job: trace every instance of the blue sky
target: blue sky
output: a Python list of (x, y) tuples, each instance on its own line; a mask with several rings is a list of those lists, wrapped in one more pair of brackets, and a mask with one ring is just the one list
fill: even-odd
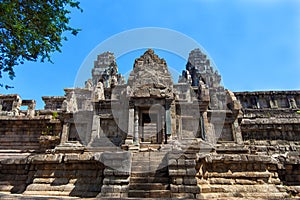
[[(138, 0), (81, 0), (82, 13), (73, 9), (71, 16), (71, 25), (82, 30), (76, 37), (69, 35), (69, 40), (63, 43), (62, 53), (53, 53), (53, 63), (38, 63), (28, 62), (15, 68), (16, 72), (16, 79), (7, 82), (14, 86), (14, 89), (6, 90), (0, 87), (1, 93), (19, 93), (23, 99), (35, 99), (39, 108), (44, 107), (40, 96), (57, 96), (64, 95), (63, 88), (73, 87), (77, 72), (87, 55), (99, 44), (114, 35), (127, 30), (146, 27), (158, 27), (170, 29), (177, 31), (193, 39), (205, 49), (213, 60), (222, 76), (225, 87), (233, 91), (276, 90), (295, 90), (300, 88), (300, 1), (294, 0), (168, 0), (154, 0), (150, 1)], [(120, 72), (125, 73), (131, 70), (135, 58), (141, 55), (143, 51), (133, 51), (118, 58), (117, 62)], [(165, 51), (157, 51), (158, 55), (166, 59), (167, 64), (179, 72), (185, 68), (186, 61)]]

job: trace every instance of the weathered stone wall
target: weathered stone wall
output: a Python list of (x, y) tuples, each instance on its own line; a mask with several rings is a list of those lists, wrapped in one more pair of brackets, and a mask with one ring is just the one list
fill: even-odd
[(235, 95), (241, 103), (242, 107), (245, 109), (250, 108), (254, 109), (258, 109), (273, 108), (273, 109), (280, 108), (286, 108), (297, 109), (300, 105), (300, 91), (260, 91), (258, 92), (236, 92), (234, 93)]
[(279, 91), (277, 92), (246, 92), (244, 93), (240, 92), (235, 94), (241, 103), (242, 106), (241, 127), (243, 138), (243, 140), (275, 140), (300, 141), (300, 114), (297, 113), (299, 104), (300, 92), (298, 91)]
[(200, 197), (207, 199), (222, 197), (238, 197), (249, 198), (253, 197), (260, 198), (282, 198), (290, 196), (282, 187), (277, 168), (277, 163), (272, 160), (270, 156), (262, 155), (252, 155), (243, 153), (241, 154), (213, 154), (201, 159), (197, 166), (198, 172), (197, 176), (200, 189)]
[(0, 116), (0, 141), (1, 139), (0, 148), (2, 150), (14, 150), (31, 151), (29, 152), (36, 151), (42, 151), (46, 149), (44, 148), (49, 148), (54, 147), (48, 139), (56, 139), (54, 138), (47, 138), (47, 136), (59, 137), (61, 130), (62, 126), (59, 120), (51, 120), (51, 116), (45, 117), (46, 116), (34, 117), (35, 118), (22, 117), (16, 118)]
[(30, 174), (29, 176), (30, 168), (28, 164), (27, 164), (25, 159), (21, 160), (15, 160), (9, 159), (5, 160), (1, 159), (0, 170), (0, 192), (17, 193), (23, 193), (28, 183), (31, 179)]
[(44, 109), (47, 110), (62, 110), (63, 108), (63, 102), (66, 98), (67, 97), (59, 96), (43, 96), (42, 98), (45, 104)]
[(100, 162), (94, 161), (91, 155), (87, 154), (79, 155), (81, 154), (58, 154), (54, 155), (48, 154), (49, 155), (33, 156), (31, 159), (30, 172), (32, 175), (31, 181), (29, 182), (24, 194), (29, 195), (42, 195), (67, 196), (90, 197), (96, 197), (101, 190), (103, 179), (103, 175), (104, 165)]
[[(26, 195), (59, 196), (94, 197), (126, 197), (128, 193), (129, 173), (131, 164), (130, 153), (85, 153), (81, 154), (73, 153), (40, 154), (36, 155), (24, 155), (14, 159), (0, 159), (0, 192), (19, 193)], [(122, 185), (124, 186), (122, 190)]]
[(169, 176), (171, 180), (170, 183), (171, 197), (173, 198), (186, 199), (193, 199), (197, 197), (200, 191), (199, 187), (198, 187), (196, 178), (195, 177), (197, 172), (195, 168), (196, 164), (196, 154), (192, 152), (177, 151), (175, 150), (168, 154), (168, 166)]

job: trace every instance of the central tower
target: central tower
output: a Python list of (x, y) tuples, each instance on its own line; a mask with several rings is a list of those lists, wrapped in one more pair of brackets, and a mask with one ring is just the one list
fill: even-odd
[(135, 60), (133, 68), (128, 79), (128, 93), (129, 101), (134, 110), (134, 137), (133, 139), (135, 143), (142, 143), (161, 144), (167, 141), (168, 134), (171, 134), (170, 113), (170, 108), (171, 104), (174, 99), (173, 88), (173, 82), (165, 60), (158, 57), (152, 49), (148, 49), (141, 57)]

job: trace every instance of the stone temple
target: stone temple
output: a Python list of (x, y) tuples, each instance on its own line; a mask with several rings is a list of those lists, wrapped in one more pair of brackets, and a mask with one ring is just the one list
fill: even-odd
[(107, 52), (100, 54), (95, 61), (91, 78), (86, 81), (84, 88), (65, 88), (65, 96), (44, 96), (45, 107), (41, 110), (35, 110), (35, 100), (23, 100), (18, 94), (0, 95), (0, 198), (24, 199), (41, 198), (41, 196), (111, 199), (130, 198), (202, 199), (223, 198), (245, 198), (268, 199), (300, 198), (300, 91), (279, 91), (233, 92), (221, 86), (221, 76), (212, 66), (211, 60), (199, 48), (191, 51), (185, 68), (176, 83), (173, 80), (166, 61), (155, 54), (150, 48), (140, 57), (135, 60), (132, 70), (127, 81), (118, 71), (118, 67), (113, 53)]

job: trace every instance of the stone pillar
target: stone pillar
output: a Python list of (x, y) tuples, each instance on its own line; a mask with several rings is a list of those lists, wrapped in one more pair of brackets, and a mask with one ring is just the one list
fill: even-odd
[(241, 130), (240, 124), (239, 123), (237, 118), (233, 123), (232, 127), (233, 137), (237, 144), (243, 144), (243, 142)]
[(205, 125), (204, 120), (203, 113), (199, 114), (201, 115), (200, 118), (200, 133), (201, 135), (200, 134), (201, 139), (206, 140), (206, 136)]
[(125, 144), (132, 145), (133, 143), (134, 127), (134, 108), (132, 107), (129, 108), (128, 119), (128, 126), (127, 137), (125, 141)]
[(139, 114), (137, 106), (134, 111), (134, 136), (133, 140), (135, 144), (138, 144), (139, 136), (138, 137), (139, 132), (138, 134), (139, 130), (139, 118), (138, 114)]
[(93, 118), (92, 127), (90, 141), (88, 143), (88, 147), (91, 147), (96, 138), (99, 138), (100, 136), (100, 116), (95, 114), (94, 114)]
[(66, 143), (68, 140), (69, 131), (70, 127), (70, 123), (64, 123), (62, 133), (61, 140), (60, 144), (62, 145)]
[(170, 106), (166, 106), (166, 114), (165, 112), (166, 116), (165, 119), (166, 117), (166, 123), (165, 121), (166, 125), (166, 133), (167, 135), (171, 135), (171, 117)]
[(167, 139), (169, 135), (170, 137), (171, 133), (171, 115), (169, 107), (170, 109), (169, 105), (166, 109), (165, 116), (165, 121), (166, 125), (165, 128), (166, 126), (165, 134), (166, 132), (165, 137), (165, 144), (167, 144)]
[(162, 113), (164, 112), (160, 111), (161, 119), (161, 128), (159, 134), (158, 141), (161, 145), (161, 143), (166, 143), (167, 139), (166, 130), (166, 112)]
[(207, 112), (203, 112), (202, 117), (203, 117), (203, 121), (205, 130), (205, 137), (206, 141), (210, 143), (215, 144), (215, 139), (216, 135), (215, 137), (214, 125), (211, 121), (211, 119), (209, 119)]
[(176, 134), (177, 137), (177, 140), (181, 140), (182, 138), (182, 119), (181, 115), (177, 115), (177, 128), (176, 132), (177, 136)]

